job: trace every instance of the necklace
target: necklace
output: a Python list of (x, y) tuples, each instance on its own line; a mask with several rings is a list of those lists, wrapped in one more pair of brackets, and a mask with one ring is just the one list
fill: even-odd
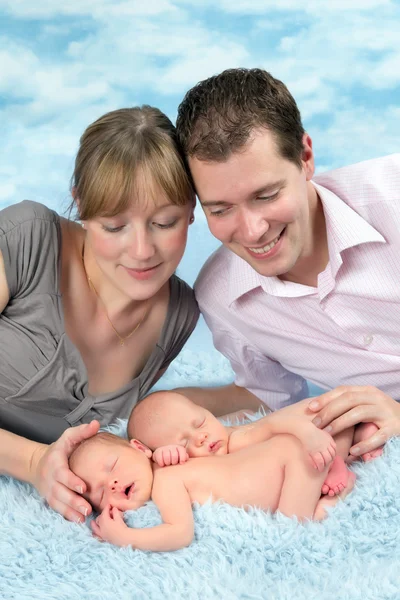
[(109, 323), (119, 340), (121, 346), (125, 346), (125, 341), (129, 339), (139, 328), (143, 322), (148, 313), (148, 309), (143, 316), (131, 332), (127, 336), (123, 337), (121, 336), (113, 324), (111, 320), (108, 315), (107, 309), (104, 303), (92, 281), (90, 277), (86, 274), (89, 285), (93, 290), (99, 299), (103, 306), (106, 317)]

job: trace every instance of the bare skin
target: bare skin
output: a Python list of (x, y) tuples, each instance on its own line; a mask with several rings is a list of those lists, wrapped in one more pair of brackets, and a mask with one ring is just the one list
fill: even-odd
[[(312, 467), (321, 471), (330, 463), (330, 468), (321, 490), (323, 494), (331, 496), (341, 493), (348, 484), (350, 473), (345, 463), (353, 439), (354, 427), (341, 433), (333, 440), (329, 433), (319, 430), (312, 422), (313, 415), (308, 408), (308, 399), (270, 414), (256, 422), (239, 426), (224, 426), (208, 411), (196, 405), (180, 393), (172, 392), (157, 392), (150, 395), (133, 410), (128, 425), (128, 435), (139, 439), (154, 451), (153, 459), (160, 467), (184, 462), (188, 457), (214, 456), (236, 452), (240, 449), (269, 439), (276, 434), (287, 433), (295, 436), (302, 443)], [(358, 429), (355, 436), (370, 435), (374, 424), (369, 424), (369, 430)]]
[[(60, 291), (62, 296), (65, 330), (81, 355), (88, 374), (88, 392), (96, 396), (112, 392), (124, 386), (141, 372), (158, 340), (167, 314), (169, 299), (169, 280), (182, 258), (186, 243), (188, 227), (193, 207), (189, 199), (187, 205), (178, 206), (171, 203), (161, 190), (155, 200), (148, 198), (145, 207), (133, 198), (126, 211), (111, 218), (95, 217), (85, 222), (83, 227), (66, 219), (61, 219), (61, 250)], [(6, 473), (32, 483), (46, 499), (49, 505), (69, 520), (80, 522), (92, 511), (91, 505), (80, 494), (85, 491), (85, 484), (68, 469), (68, 458), (77, 444), (98, 431), (99, 423), (93, 423), (70, 429), (51, 445), (39, 444), (0, 429), (0, 473)], [(3, 258), (0, 250), (0, 314), (5, 309), (10, 299)], [(154, 267), (154, 274), (145, 281), (136, 278), (127, 272)], [(106, 315), (125, 341), (122, 346)], [(88, 277), (94, 282), (98, 296), (89, 285)], [(134, 336), (129, 335), (140, 321), (140, 326)], [(172, 227), (163, 228), (172, 222)], [(110, 232), (117, 227), (117, 233)]]
[[(73, 471), (86, 482), (89, 500), (96, 506), (96, 499), (101, 498), (99, 507), (102, 513), (92, 524), (93, 533), (101, 539), (122, 546), (130, 545), (137, 549), (159, 551), (175, 550), (192, 542), (194, 529), (192, 502), (205, 503), (212, 497), (213, 501), (222, 500), (234, 506), (242, 507), (251, 506), (274, 512), (279, 511), (290, 517), (295, 516), (300, 520), (321, 519), (326, 516), (325, 507), (334, 505), (340, 498), (320, 498), (320, 492), (328, 467), (320, 471), (312, 468), (299, 441), (289, 435), (279, 435), (268, 441), (249, 446), (235, 453), (189, 460), (185, 464), (161, 468), (155, 464), (153, 474), (144, 468), (140, 451), (149, 457), (149, 449), (135, 440), (128, 442), (120, 440), (113, 444), (95, 443), (88, 444), (73, 462)], [(144, 489), (151, 489), (151, 497), (159, 509), (163, 520), (163, 525), (139, 530), (128, 528), (122, 518), (122, 511), (138, 507), (135, 495), (137, 473), (139, 473), (138, 494)], [(152, 488), (148, 484), (154, 473)], [(123, 464), (125, 468), (118, 471), (118, 466)], [(347, 491), (351, 488), (354, 482), (353, 477)], [(144, 484), (144, 474), (148, 478)], [(109, 466), (116, 463), (116, 467)]]

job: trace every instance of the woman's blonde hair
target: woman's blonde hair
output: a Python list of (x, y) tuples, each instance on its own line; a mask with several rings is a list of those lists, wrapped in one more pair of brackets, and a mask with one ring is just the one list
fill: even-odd
[(155, 107), (143, 106), (116, 110), (103, 115), (86, 129), (80, 140), (80, 146), (76, 157), (71, 186), (74, 199), (70, 208), (77, 204), (79, 218), (84, 221), (97, 216), (113, 216), (126, 210), (133, 198), (137, 198), (143, 190), (147, 197), (153, 197), (162, 190), (172, 204), (182, 206), (195, 201), (194, 190), (189, 171), (177, 140), (175, 127), (165, 114)]

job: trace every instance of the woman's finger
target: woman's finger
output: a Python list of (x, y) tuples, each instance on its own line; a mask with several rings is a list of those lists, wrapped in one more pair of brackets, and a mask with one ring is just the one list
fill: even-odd
[(55, 443), (55, 446), (63, 446), (66, 453), (69, 456), (75, 448), (78, 445), (84, 440), (94, 436), (98, 431), (100, 427), (100, 422), (94, 420), (89, 423), (73, 427), (66, 430)]
[[(83, 519), (92, 512), (92, 507), (83, 497), (75, 493), (57, 481), (52, 488), (51, 493), (46, 499), (50, 507), (56, 510), (59, 510), (55, 507), (60, 505), (64, 507), (63, 515), (70, 512), (68, 508), (72, 511), (72, 514), (76, 517), (75, 513), (79, 513)], [(72, 520), (67, 517), (69, 521)], [(78, 520), (75, 517), (74, 520)]]
[(82, 495), (86, 490), (86, 486), (85, 482), (74, 474), (70, 469), (67, 462), (53, 471), (53, 477), (57, 478), (55, 480), (71, 490), (73, 490)]
[(374, 435), (367, 439), (359, 442), (350, 448), (350, 455), (357, 457), (371, 451), (375, 450), (380, 447), (391, 437), (391, 433), (389, 428), (379, 429)]
[(48, 503), (51, 508), (63, 516), (66, 520), (77, 523), (83, 523), (85, 520), (85, 516), (80, 512), (69, 505), (64, 503), (57, 499), (53, 498), (50, 503)]

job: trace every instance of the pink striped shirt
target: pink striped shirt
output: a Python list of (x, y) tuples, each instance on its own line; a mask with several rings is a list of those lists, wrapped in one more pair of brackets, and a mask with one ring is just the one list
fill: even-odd
[(216, 348), (229, 359), (236, 375), (235, 384), (247, 388), (274, 410), (307, 397), (306, 379), (327, 390), (340, 385), (373, 385), (400, 401), (400, 154), (364, 162), (318, 175), (313, 181), (323, 204), (327, 227), (329, 262), (324, 271), (319, 274), (317, 288), (259, 275), (250, 265), (224, 247), (219, 248), (206, 262), (195, 284), (195, 291), (200, 308), (211, 331)]

